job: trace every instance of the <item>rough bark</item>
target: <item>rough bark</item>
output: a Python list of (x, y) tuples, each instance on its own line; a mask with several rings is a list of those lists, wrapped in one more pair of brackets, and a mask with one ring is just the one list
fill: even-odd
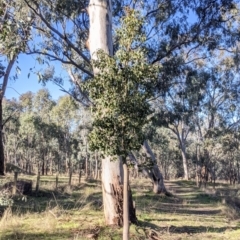
[(102, 181), (103, 201), (104, 211), (106, 223), (109, 225), (116, 225), (121, 226), (122, 224), (122, 217), (123, 211), (122, 207), (123, 197), (122, 189), (123, 179), (123, 171), (122, 162), (121, 160), (111, 161), (111, 157), (108, 157), (102, 160)]
[[(123, 164), (121, 159), (111, 159), (111, 157), (107, 157), (102, 160), (102, 182), (103, 200), (104, 212), (106, 224), (111, 225), (123, 226)], [(134, 204), (133, 204), (131, 192), (130, 188), (128, 186), (129, 212), (129, 219), (131, 223), (137, 223), (137, 221)]]

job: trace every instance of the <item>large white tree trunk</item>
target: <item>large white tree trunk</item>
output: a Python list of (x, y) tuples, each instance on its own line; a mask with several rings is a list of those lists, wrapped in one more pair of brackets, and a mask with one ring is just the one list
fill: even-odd
[[(97, 54), (96, 54), (98, 50), (102, 50), (106, 53), (110, 55), (114, 54), (113, 53), (112, 32), (112, 7), (111, 0), (90, 0), (88, 10), (90, 21), (89, 37), (88, 42), (89, 49), (91, 56), (92, 61), (97, 59)], [(96, 74), (98, 69), (94, 69), (94, 74)]]
[(111, 161), (111, 157), (108, 157), (102, 160), (102, 182), (103, 200), (104, 212), (106, 223), (109, 225), (122, 225), (123, 221), (122, 216), (123, 207), (122, 209), (123, 199), (123, 190), (122, 186), (123, 182), (123, 165), (121, 160), (120, 159), (113, 161)]
[[(103, 200), (104, 212), (105, 216), (106, 224), (111, 225), (117, 225), (121, 226), (123, 223), (123, 162), (119, 159), (111, 159), (111, 157), (107, 157), (102, 160), (102, 180)], [(89, 48), (92, 60), (97, 60), (97, 51), (102, 50), (111, 56), (113, 54), (112, 33), (112, 7), (111, 0), (90, 0), (88, 10), (90, 21), (89, 39), (87, 44)], [(130, 222), (136, 222), (136, 217), (132, 202), (131, 193), (129, 197), (130, 213)], [(99, 73), (98, 69), (94, 68), (93, 70), (95, 75)]]

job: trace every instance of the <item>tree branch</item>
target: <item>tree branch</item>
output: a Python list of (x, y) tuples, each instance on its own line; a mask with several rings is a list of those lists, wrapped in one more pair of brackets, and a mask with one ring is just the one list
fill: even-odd
[(39, 6), (35, 1), (35, 5), (38, 9), (38, 11), (30, 5), (28, 1), (26, 0), (24, 0), (28, 6), (41, 20), (49, 29), (60, 37), (63, 41), (67, 43), (67, 45), (71, 47), (74, 50), (81, 56), (83, 60), (90, 64), (90, 60), (76, 47), (74, 45), (67, 37), (62, 34), (55, 28), (51, 26), (51, 25), (44, 17), (41, 13)]
[(17, 57), (16, 53), (10, 60), (6, 69), (6, 71), (4, 75), (2, 87), (0, 91), (0, 99), (2, 99), (4, 97), (8, 81), (11, 70), (14, 64)]

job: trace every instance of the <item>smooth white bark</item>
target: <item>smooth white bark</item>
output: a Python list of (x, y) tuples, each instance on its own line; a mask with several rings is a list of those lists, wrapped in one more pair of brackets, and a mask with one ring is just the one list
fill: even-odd
[[(114, 54), (113, 53), (112, 32), (112, 5), (110, 0), (90, 0), (88, 10), (90, 21), (90, 26), (88, 44), (92, 60), (96, 60), (97, 59), (97, 55), (96, 54), (98, 50), (102, 50), (106, 53), (110, 55)], [(96, 69), (94, 69), (94, 74), (96, 74)]]

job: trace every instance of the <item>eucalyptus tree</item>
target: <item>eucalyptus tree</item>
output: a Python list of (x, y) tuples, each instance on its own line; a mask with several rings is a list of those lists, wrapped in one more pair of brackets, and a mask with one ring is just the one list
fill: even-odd
[(27, 113), (28, 113), (29, 115), (32, 110), (28, 103), (33, 96), (33, 94), (29, 92), (20, 96), (20, 100), (14, 99), (14, 98), (10, 100), (5, 98), (3, 100), (3, 120), (4, 118), (3, 127), (4, 125), (3, 134), (3, 139), (5, 155), (5, 162), (17, 165), (20, 165), (21, 161), (22, 156), (23, 158), (22, 151), (23, 151), (22, 146), (24, 139), (24, 138), (21, 134), (21, 123), (23, 115)]
[(41, 158), (42, 174), (47, 173), (47, 158), (49, 151), (49, 142), (51, 138), (51, 134), (53, 134), (56, 132), (55, 127), (51, 118), (51, 111), (56, 104), (51, 98), (50, 92), (46, 89), (41, 89), (34, 95), (33, 102), (33, 103), (34, 125), (38, 132), (39, 150), (41, 154)]
[[(22, 163), (28, 172), (33, 167), (34, 161), (38, 161), (38, 165), (42, 167), (42, 174), (46, 173), (47, 169), (45, 165), (45, 158), (47, 154), (46, 152), (50, 147), (50, 137), (55, 128), (51, 121), (49, 114), (52, 108), (55, 104), (55, 102), (51, 100), (51, 96), (47, 90), (42, 89), (35, 94), (28, 92), (20, 96), (19, 103), (21, 106), (21, 110), (19, 119), (20, 123), (20, 126), (18, 134), (19, 136), (19, 145), (20, 143), (19, 153), (21, 153)], [(51, 130), (50, 124), (53, 128)]]
[(63, 133), (60, 144), (61, 148), (59, 148), (59, 150), (61, 149), (61, 153), (65, 159), (65, 171), (69, 173), (69, 176), (71, 176), (73, 166), (72, 159), (73, 150), (76, 149), (75, 142), (76, 141), (72, 141), (73, 135), (76, 130), (78, 123), (78, 121), (81, 121), (80, 116), (80, 115), (77, 104), (70, 96), (62, 96), (64, 97), (59, 98), (56, 105), (52, 108), (51, 113), (51, 118), (54, 123), (61, 129), (61, 133)]
[(236, 71), (236, 67), (229, 54), (225, 55), (222, 53), (221, 55), (217, 54), (218, 58), (212, 61), (206, 69), (209, 75), (209, 78), (206, 84), (206, 88), (202, 104), (198, 108), (199, 114), (194, 117), (194, 121), (196, 125), (196, 133), (199, 144), (198, 151), (202, 161), (197, 164), (204, 166), (216, 177), (215, 170), (216, 161), (219, 157), (212, 155), (212, 146), (219, 138), (219, 134), (224, 135), (234, 130), (238, 129), (240, 121), (238, 116), (239, 90), (239, 77)]
[(18, 152), (20, 155), (18, 165), (19, 165), (28, 172), (36, 163), (33, 161), (36, 161), (38, 157), (38, 130), (37, 132), (35, 126), (34, 122), (35, 118), (33, 114), (31, 113), (25, 113), (20, 115), (20, 126), (18, 134), (20, 139), (19, 144), (19, 148)]
[(88, 177), (89, 170), (88, 172), (90, 161), (90, 156), (93, 156), (93, 152), (90, 151), (89, 146), (88, 140), (88, 136), (92, 128), (92, 118), (90, 108), (85, 108), (87, 107), (81, 106), (79, 111), (80, 113), (79, 120), (77, 126), (74, 133), (74, 137), (79, 140), (78, 141), (78, 146), (80, 150), (78, 154), (78, 156), (79, 178), (81, 174), (81, 170), (84, 169), (86, 178)]
[(76, 103), (68, 96), (63, 97), (56, 103), (52, 100), (49, 92), (45, 89), (41, 89), (35, 94), (28, 92), (20, 96), (19, 100), (4, 100), (4, 118), (6, 119), (6, 123), (4, 133), (4, 142), (7, 154), (12, 159), (11, 163), (17, 164), (27, 171), (34, 170), (40, 171), (46, 175), (49, 169), (52, 174), (54, 167), (55, 162), (56, 166), (60, 166), (58, 160), (61, 155), (65, 155), (67, 152), (68, 157), (72, 162), (76, 157), (76, 152), (78, 148), (74, 134), (78, 126), (78, 122), (80, 119), (78, 118), (79, 112), (76, 107)]
[[(107, 144), (106, 140), (109, 134), (106, 130), (104, 135), (103, 133), (104, 140), (101, 145), (97, 146), (96, 143), (100, 140), (99, 135), (102, 127), (98, 124), (93, 133), (92, 139), (93, 141), (95, 136), (95, 141), (92, 142), (94, 148), (99, 147), (107, 156), (102, 161), (102, 174), (103, 182), (102, 180), (103, 192), (103, 204), (106, 223), (112, 225), (122, 225), (124, 221), (126, 234), (128, 237), (128, 223), (129, 219), (128, 209), (124, 209), (126, 210), (127, 223), (126, 221), (122, 219), (123, 215), (123, 207), (122, 203), (123, 199), (123, 191), (122, 187), (123, 181), (123, 168), (121, 159), (117, 157), (113, 162), (110, 156), (116, 154), (116, 149), (107, 149)], [(91, 58), (97, 63), (94, 67), (94, 71), (95, 77), (101, 77), (100, 71), (106, 66), (101, 67), (101, 61), (96, 61), (99, 59), (98, 52), (102, 50), (102, 59), (105, 55), (110, 65), (112, 59), (106, 55), (112, 56), (113, 54), (112, 31), (112, 5), (111, 1), (96, 1), (92, 0), (89, 4), (90, 27), (88, 44), (90, 50)], [(98, 90), (95, 86), (92, 90), (96, 89), (96, 93), (92, 92), (92, 95), (97, 101), (99, 97)], [(97, 109), (95, 110), (99, 110), (104, 106), (96, 105)], [(113, 147), (116, 147), (116, 142), (113, 142)], [(100, 85), (101, 88), (105, 91), (105, 87)], [(109, 120), (110, 126), (113, 121)], [(100, 42), (96, 37), (97, 35), (100, 39)], [(125, 196), (128, 197), (128, 190)], [(109, 86), (108, 79), (105, 80), (108, 84)], [(105, 122), (100, 120), (100, 124)], [(97, 83), (95, 80), (92, 84)], [(104, 84), (104, 81), (99, 82), (103, 84)], [(107, 99), (103, 102), (106, 104)], [(108, 70), (111, 71), (111, 66)], [(109, 128), (112, 132), (114, 130)], [(102, 16), (106, 16), (103, 19)], [(104, 74), (102, 79), (104, 80)], [(110, 153), (105, 151), (111, 151)], [(98, 102), (100, 103), (100, 98)]]
[[(184, 178), (187, 179), (189, 178), (186, 151), (187, 138), (190, 132), (194, 130), (195, 126), (194, 118), (195, 119), (195, 114), (199, 114), (198, 110), (205, 93), (205, 87), (208, 80), (209, 76), (204, 70), (197, 71), (188, 67), (183, 73), (183, 74), (175, 78), (176, 82), (172, 87), (170, 87), (163, 99), (160, 99), (158, 118), (158, 124), (165, 126), (173, 132), (177, 138), (180, 148), (182, 156), (182, 160), (184, 173)], [(164, 99), (165, 104), (161, 104)]]
[[(207, 137), (207, 136), (211, 136), (211, 132), (213, 132), (216, 127), (225, 127), (229, 129), (233, 129), (239, 125), (238, 110), (238, 105), (240, 94), (239, 83), (240, 79), (233, 66), (229, 68), (224, 59), (224, 61), (219, 62), (214, 66), (208, 69), (209, 75), (209, 79), (207, 83), (206, 90), (204, 96), (203, 103), (201, 107), (201, 116), (196, 119), (197, 125), (199, 129), (200, 137), (203, 139)], [(202, 122), (205, 121), (205, 124)]]
[[(139, 32), (143, 24), (143, 19), (131, 9), (125, 8), (126, 15), (122, 20), (122, 28), (117, 30), (117, 37), (119, 37), (119, 48), (113, 57), (107, 55), (102, 51), (93, 52), (96, 58), (93, 64), (98, 72), (94, 79), (89, 82), (87, 86), (91, 98), (94, 102), (93, 111), (93, 129), (89, 136), (91, 147), (102, 152), (107, 159), (113, 156), (119, 157), (123, 163), (124, 179), (124, 206), (124, 225), (129, 222), (129, 216), (125, 215), (128, 211), (128, 205), (125, 205), (129, 201), (128, 193), (129, 189), (128, 175), (127, 158), (131, 150), (139, 150), (144, 140), (143, 127), (147, 120), (147, 116), (151, 113), (150, 105), (147, 101), (153, 94), (153, 86), (156, 81), (158, 73), (158, 65), (151, 66), (147, 63), (143, 47), (135, 48), (143, 43), (145, 37), (143, 33)], [(104, 167), (103, 180), (104, 184), (110, 180), (109, 175), (113, 174), (114, 169)], [(109, 191), (106, 185), (104, 185), (103, 199), (106, 199)], [(118, 184), (112, 184), (113, 191), (116, 191)], [(128, 235), (128, 230), (125, 231), (124, 236)], [(121, 181), (121, 175), (117, 178)], [(90, 32), (90, 41), (92, 40)], [(104, 180), (105, 177), (108, 181)]]
[(20, 122), (19, 123), (20, 118), (21, 108), (21, 104), (15, 99), (9, 100), (4, 98), (3, 101), (3, 120), (4, 118), (3, 127), (4, 125), (3, 134), (3, 140), (5, 155), (6, 163), (12, 163), (16, 164), (17, 162), (18, 156), (18, 152), (20, 140), (18, 132), (19, 132)]
[(24, 113), (28, 112), (29, 113), (33, 111), (33, 104), (34, 94), (30, 91), (27, 92), (22, 94), (21, 95), (19, 98), (19, 104), (20, 104), (22, 109), (20, 110)]
[[(164, 127), (159, 127), (151, 121), (152, 122), (149, 122), (145, 128), (145, 134), (149, 140), (150, 143), (154, 154), (156, 156), (157, 162), (157, 163), (160, 167), (164, 176), (164, 179), (172, 179), (181, 176), (183, 171), (183, 167), (181, 167), (181, 154), (179, 150), (179, 144), (176, 138), (172, 132), (168, 129)], [(142, 168), (144, 172), (145, 171), (144, 166), (145, 162), (144, 151), (142, 154), (142, 160), (138, 167)], [(147, 161), (146, 164), (148, 163)]]
[[(30, 31), (30, 27), (32, 24), (32, 17), (29, 13), (28, 9), (22, 5), (21, 1), (5, 1), (0, 0), (0, 16), (1, 20), (0, 25), (0, 54), (1, 58), (0, 69), (0, 78), (2, 78), (2, 82), (0, 92), (0, 175), (4, 175), (4, 152), (2, 140), (3, 121), (2, 116), (2, 101), (6, 91), (6, 89), (11, 72), (14, 65), (20, 52), (25, 52), (26, 44), (29, 40), (31, 32)], [(17, 68), (17, 72), (21, 69)]]
[(221, 144), (221, 152), (223, 156), (220, 163), (222, 167), (221, 170), (221, 174), (224, 174), (225, 180), (229, 180), (230, 185), (231, 184), (235, 184), (239, 183), (239, 173), (240, 175), (239, 168), (239, 132), (234, 130), (233, 131), (229, 131), (222, 136), (221, 136), (220, 140)]

